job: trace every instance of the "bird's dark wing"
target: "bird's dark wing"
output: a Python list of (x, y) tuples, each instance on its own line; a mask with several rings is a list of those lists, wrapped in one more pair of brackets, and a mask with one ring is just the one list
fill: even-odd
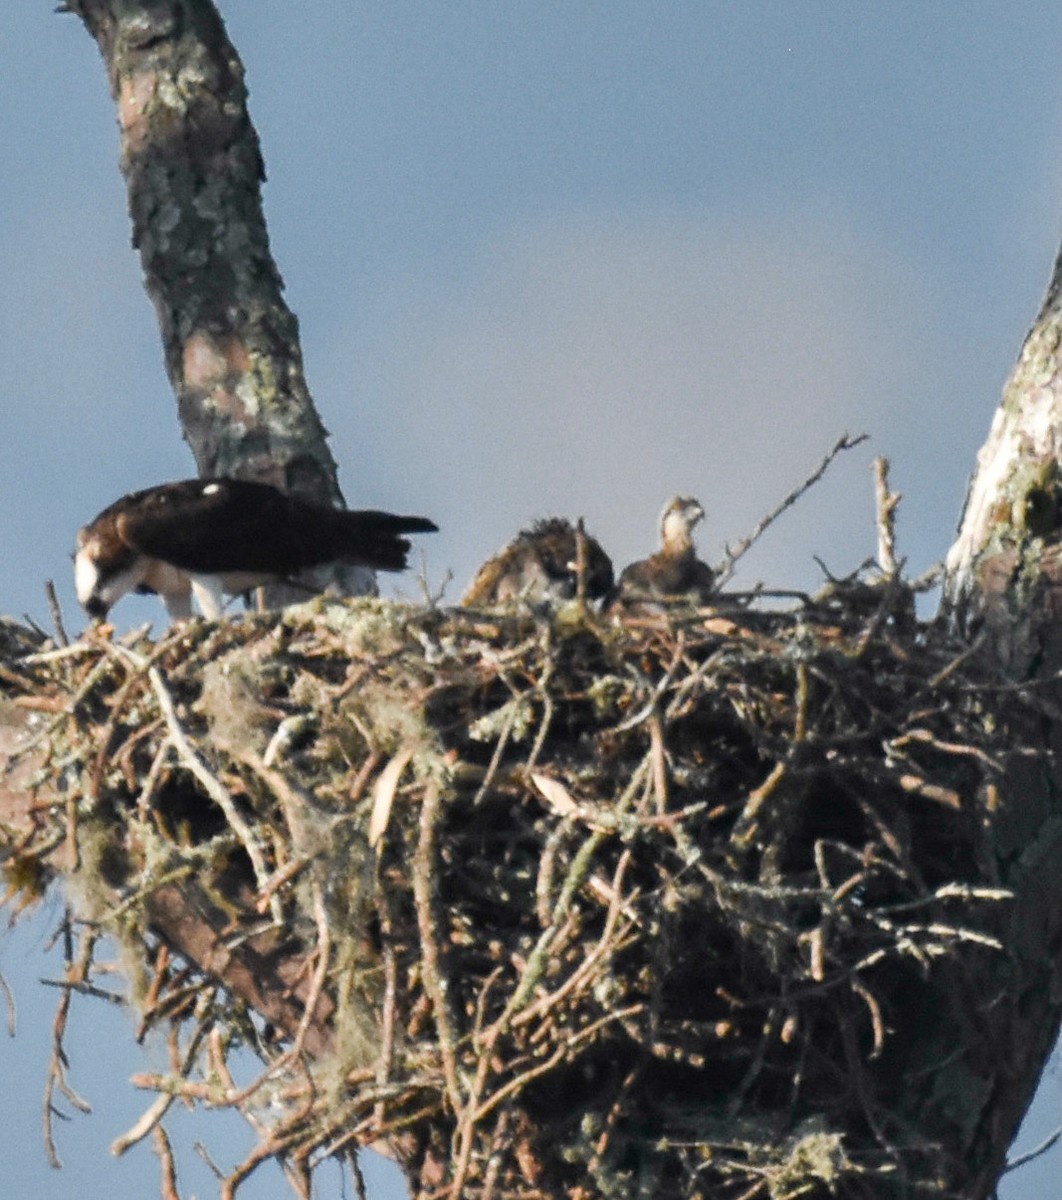
[(468, 607), (497, 603), (499, 585), (509, 569), (512, 556), (512, 547), (507, 547), (489, 560), (480, 567), (461, 600), (462, 605)]
[[(559, 599), (573, 599), (577, 593), (579, 544), (576, 527), (564, 519), (553, 519), (537, 526), (539, 556), (549, 577), (553, 593)], [(586, 597), (592, 600), (605, 596), (613, 588), (613, 568), (610, 558), (595, 538), (584, 531), (586, 590)]]
[(381, 570), (404, 570), (410, 543), (400, 534), (434, 532), (438, 527), (430, 519), (370, 510), (347, 511), (329, 508), (324, 510), (322, 517), (322, 548), (331, 542), (333, 552), (320, 561), (334, 560), (372, 567)]
[[(462, 599), (462, 605), (469, 606), (499, 604), (519, 598), (531, 602), (551, 601), (560, 602), (575, 598), (578, 584), (576, 565), (578, 547), (575, 527), (565, 518), (550, 517), (538, 520), (528, 529), (523, 530), (501, 551), (480, 568)], [(594, 538), (585, 534), (586, 545), (587, 596), (592, 599), (603, 595), (613, 586), (611, 561)]]
[(637, 560), (625, 567), (621, 573), (618, 586), (621, 591), (650, 593), (655, 590), (657, 573), (654, 569), (653, 559)]
[(402, 532), (431, 532), (437, 527), (425, 518), (371, 512), (353, 513), (306, 501), (259, 482), (218, 478), (174, 482), (125, 497), (112, 506), (122, 538), (140, 551), (193, 573), (258, 572), (282, 576), (331, 561), (343, 561), (388, 569), (402, 569), (409, 544), (398, 536)]
[(715, 588), (715, 574), (709, 566), (699, 559), (694, 559), (691, 565), (687, 590), (695, 592), (700, 600), (708, 600)]
[(622, 571), (617, 591), (621, 597), (636, 599), (649, 597), (662, 600), (694, 597), (701, 602), (709, 598), (714, 586), (714, 574), (708, 566), (691, 554), (676, 556), (661, 551), (647, 559), (632, 563)]
[(600, 599), (608, 595), (614, 588), (614, 573), (611, 559), (597, 540), (587, 536), (586, 594), (590, 599)]
[[(227, 479), (204, 479), (169, 483), (122, 498), (112, 508), (121, 537), (141, 552), (187, 570), (206, 574), (237, 570), (277, 570), (281, 568), (261, 564), (286, 559), (284, 543), (290, 523), (286, 495), (267, 485)], [(271, 539), (278, 534), (279, 546)]]

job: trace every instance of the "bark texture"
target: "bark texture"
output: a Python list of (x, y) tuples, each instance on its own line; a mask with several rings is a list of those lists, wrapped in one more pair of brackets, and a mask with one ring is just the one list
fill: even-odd
[[(1012, 682), (1016, 694), (1037, 695), (1052, 715), (1025, 721), (1019, 735), (1040, 754), (1012, 762), (991, 819), (1000, 882), (1014, 892), (1015, 902), (1004, 940), (1012, 959), (1012, 971), (997, 997), (984, 997), (983, 1010), (991, 1019), (990, 1042), (1000, 1057), (983, 1090), (982, 1115), (970, 1131), (983, 1139), (981, 1145), (1005, 1143), (1007, 1132), (1015, 1130), (1032, 1096), (1040, 1068), (1058, 1036), (1062, 1013), (1062, 728), (1062, 394), (1062, 258), (1060, 254), (1042, 306), (1011, 373), (972, 477), (956, 541), (947, 556), (942, 617), (964, 632), (975, 652), (996, 664)], [(998, 1155), (985, 1163), (975, 1195), (992, 1195), (994, 1172), (1002, 1165)]]
[(1061, 606), (1059, 555), (1062, 489), (1062, 258), (1060, 254), (1040, 312), (1021, 349), (970, 484), (957, 538), (948, 555), (945, 588), (945, 612), (970, 634), (983, 634), (1002, 663), (1018, 678), (1059, 666), (1060, 652), (1055, 642)]

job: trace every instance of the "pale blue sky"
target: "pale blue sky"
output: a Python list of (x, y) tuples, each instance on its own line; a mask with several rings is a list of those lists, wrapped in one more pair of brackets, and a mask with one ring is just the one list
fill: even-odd
[[(234, 0), (221, 6), (246, 68), (269, 176), (265, 194), (274, 251), (301, 323), (308, 376), (332, 440), (349, 504), (428, 513), (443, 529), (425, 544), (431, 581), (452, 570), (456, 596), (481, 560), (530, 519), (549, 512), (582, 515), (621, 564), (651, 548), (659, 506), (672, 491), (695, 492), (708, 508), (702, 548), (713, 559), (807, 472), (844, 429), (871, 435), (752, 556), (747, 577), (807, 586), (818, 578), (812, 555), (845, 572), (873, 550), (871, 457), (888, 453), (901, 492), (900, 550), (919, 571), (947, 551), (969, 474), (1006, 376), (1042, 295), (1060, 239), (1060, 6), (905, 0), (874, 5), (828, 0), (357, 2)], [(67, 560), (76, 527), (122, 491), (193, 473), (163, 373), (155, 323), (130, 246), (112, 105), (95, 48), (75, 18), (53, 15), (53, 0), (14, 0), (0, 14), (0, 497), (5, 567), (0, 609), (46, 621), (42, 580), (55, 578), (72, 628), (79, 628)], [(23, 1033), (0, 1046), (0, 1070), (21, 1083), (0, 1097), (0, 1149), (17, 1195), (154, 1194), (154, 1159), (144, 1151), (115, 1166), (104, 1148), (146, 1101), (125, 1083), (138, 1061), (126, 1052), (120, 1018), (84, 1007), (74, 1074), (98, 1112), (59, 1131), (67, 1171), (49, 1173), (38, 1145), (37, 1105), (52, 994), (35, 987), (43, 922), (0, 944), (0, 964), (21, 999)], [(1059, 1152), (1004, 1187), (1005, 1200), (1048, 1195), (1062, 1162)], [(1060, 1117), (1058, 1068), (1045, 1084), (1044, 1127)], [(154, 602), (134, 600), (121, 610), (124, 621), (160, 617)], [(185, 1186), (211, 1193), (202, 1173)], [(276, 1180), (248, 1196), (278, 1195)]]

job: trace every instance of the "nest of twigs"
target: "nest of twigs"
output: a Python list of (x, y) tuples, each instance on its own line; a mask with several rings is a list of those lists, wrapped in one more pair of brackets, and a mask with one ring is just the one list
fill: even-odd
[[(228, 1179), (229, 1195), (260, 1160), (277, 1155), (298, 1188), (322, 1156), (389, 1142), (426, 1194), (530, 1200), (561, 1182), (568, 1197), (879, 1197), (883, 1170), (916, 1193), (936, 1178), (935, 1153), (895, 1105), (893, 1085), (957, 1016), (981, 963), (1000, 954), (996, 933), (1007, 895), (994, 884), (989, 820), (1002, 770), (1020, 749), (984, 700), (995, 684), (945, 632), (918, 624), (904, 583), (855, 578), (782, 613), (724, 596), (715, 607), (603, 618), (575, 604), (559, 612), (420, 610), (371, 601), (317, 602), (278, 614), (178, 627), (158, 642), (98, 638), (22, 658), (3, 686), (57, 698), (39, 734), (49, 753), (45, 779), (60, 792), (13, 860), (24, 865), (58, 837), (77, 844), (84, 928), (116, 933), (139, 954), (142, 1023), (170, 1028), (174, 1071), (136, 1081), (160, 1093), (239, 1107), (260, 1123), (260, 1149)], [(183, 896), (234, 948), (256, 946), (262, 964), (293, 961), (287, 1029), (254, 1017), (240, 988), (166, 953), (155, 934), (161, 894)], [(230, 1077), (225, 1057), (247, 1044), (276, 1068), (241, 1089)]]

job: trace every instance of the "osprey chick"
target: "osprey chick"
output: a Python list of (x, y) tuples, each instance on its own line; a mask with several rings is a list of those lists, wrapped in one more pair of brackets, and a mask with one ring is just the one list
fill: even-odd
[(675, 496), (668, 501), (662, 513), (660, 523), (662, 548), (647, 559), (634, 562), (625, 568), (621, 575), (617, 591), (617, 602), (621, 604), (689, 598), (693, 603), (706, 603), (711, 596), (714, 585), (714, 572), (697, 557), (692, 535), (693, 528), (704, 518), (704, 509), (693, 497)]
[[(578, 541), (576, 528), (565, 518), (546, 518), (538, 521), (518, 535), (480, 568), (461, 602), (466, 607), (490, 606), (521, 599), (530, 602), (562, 602), (575, 599), (578, 589)], [(586, 597), (591, 600), (603, 597), (613, 586), (613, 570), (611, 561), (596, 539), (584, 533)]]
[(128, 494), (110, 505), (78, 533), (74, 570), (78, 599), (91, 617), (104, 617), (117, 600), (130, 591), (160, 594), (172, 619), (190, 618), (193, 593), (204, 616), (215, 620), (222, 613), (223, 593), (239, 594), (261, 585), (284, 580), (305, 569), (337, 562), (391, 571), (404, 570), (410, 544), (400, 534), (435, 531), (438, 527), (426, 518), (371, 511), (347, 511), (297, 497), (263, 483), (224, 478), (183, 480)]

